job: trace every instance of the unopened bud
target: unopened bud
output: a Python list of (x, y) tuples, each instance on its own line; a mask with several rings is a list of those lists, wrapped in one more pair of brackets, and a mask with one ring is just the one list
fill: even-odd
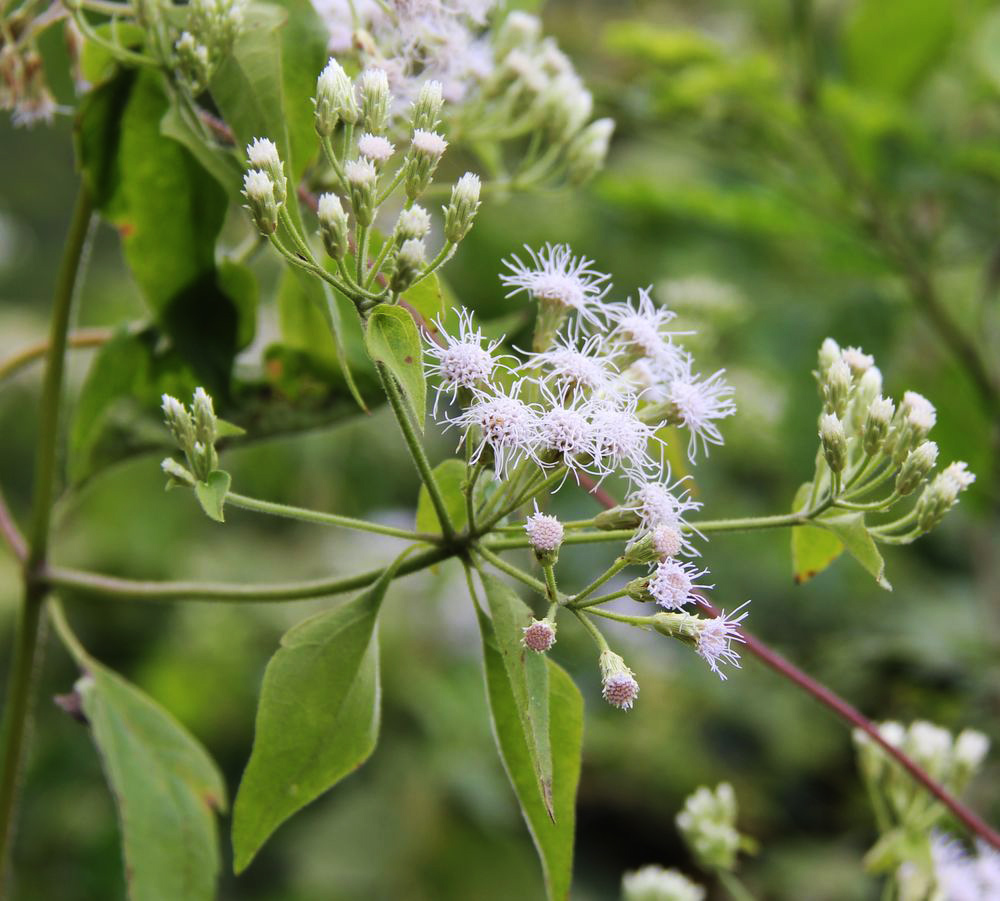
[(426, 253), (423, 241), (419, 239), (408, 239), (402, 243), (396, 255), (394, 268), (390, 280), (390, 287), (393, 292), (398, 294), (406, 290), (416, 279), (420, 271), (424, 267), (426, 260)]
[(317, 212), (321, 235), (325, 249), (329, 256), (335, 260), (342, 260), (347, 253), (348, 245), (348, 219), (338, 196), (331, 193), (324, 193), (319, 197)]
[(831, 471), (835, 473), (843, 472), (847, 459), (847, 440), (842, 421), (835, 415), (826, 412), (820, 418), (820, 424), (819, 435), (822, 443), (824, 455)]
[(255, 169), (245, 173), (243, 193), (248, 202), (247, 207), (250, 211), (257, 228), (263, 235), (268, 236), (276, 232), (278, 215), (278, 207), (274, 192), (274, 184), (268, 174), (260, 170)]
[(165, 423), (173, 436), (179, 448), (188, 453), (196, 441), (196, 434), (194, 420), (185, 406), (177, 399), (167, 394), (163, 394), (161, 400)]
[(456, 245), (466, 236), (472, 225), (480, 204), (480, 195), (481, 185), (479, 177), (472, 173), (466, 172), (453, 187), (449, 204), (445, 209), (445, 221), (444, 230), (446, 241)]
[(638, 528), (642, 522), (640, 514), (635, 508), (618, 506), (600, 512), (594, 518), (594, 524), (597, 529), (607, 531)]
[(821, 374), (821, 382), (825, 411), (841, 417), (845, 414), (853, 383), (852, 373), (848, 365), (841, 359), (837, 359)]
[(633, 600), (642, 603), (650, 603), (656, 601), (650, 590), (650, 577), (639, 577), (628, 582), (625, 588), (625, 592), (628, 597)]
[(178, 485), (183, 485), (189, 487), (194, 487), (196, 480), (194, 476), (183, 466), (179, 463), (171, 458), (165, 458), (161, 463), (161, 469), (168, 477), (168, 488)]
[(279, 207), (285, 202), (287, 195), (287, 181), (277, 147), (271, 140), (264, 138), (257, 138), (247, 146), (247, 154), (250, 167), (264, 172), (269, 176), (273, 184), (274, 198)]
[(841, 354), (841, 358), (849, 367), (853, 375), (858, 379), (874, 365), (874, 357), (863, 352), (860, 348), (854, 347), (849, 347), (842, 350)]
[(358, 109), (351, 82), (346, 73), (337, 61), (331, 58), (318, 78), (315, 101), (315, 129), (321, 136), (328, 137), (334, 130), (340, 120), (352, 125), (358, 120)]
[(615, 124), (611, 118), (602, 118), (589, 124), (574, 137), (567, 151), (567, 172), (570, 182), (575, 185), (584, 184), (596, 175), (604, 166)]
[(362, 226), (367, 226), (371, 224), (374, 218), (374, 204), (378, 175), (374, 165), (368, 160), (359, 159), (347, 162), (344, 168), (345, 175), (350, 193), (351, 202), (355, 217)]
[(512, 10), (505, 18), (495, 33), (493, 44), (495, 54), (497, 59), (501, 59), (508, 54), (511, 50), (528, 48), (536, 44), (540, 40), (542, 25), (538, 17), (518, 10)]
[(375, 68), (365, 70), (360, 76), (361, 116), (365, 128), (369, 133), (377, 134), (385, 131), (388, 122), (391, 99), (386, 71)]
[(545, 653), (556, 643), (556, 632), (555, 623), (546, 618), (542, 620), (533, 619), (530, 625), (523, 628), (522, 642), (523, 646), (538, 653)]
[(599, 664), (602, 676), (602, 693), (605, 700), (612, 705), (624, 710), (631, 709), (639, 692), (639, 686), (632, 671), (626, 666), (621, 656), (609, 650), (605, 650), (600, 654)]
[(192, 407), (195, 429), (196, 440), (208, 446), (214, 445), (217, 435), (217, 421), (213, 406), (212, 398), (207, 394), (203, 388), (199, 387), (194, 390)]
[(897, 476), (895, 487), (896, 493), (903, 496), (912, 493), (924, 478), (933, 468), (937, 460), (938, 448), (934, 441), (924, 441), (916, 448), (909, 452)]
[(893, 461), (898, 465), (902, 464), (910, 450), (923, 440), (936, 423), (936, 411), (932, 403), (916, 392), (906, 391), (898, 409), (892, 449)]
[(979, 769), (989, 749), (990, 741), (988, 737), (979, 731), (965, 728), (957, 737), (954, 746), (954, 759), (957, 767), (970, 775)]
[(525, 531), (536, 558), (542, 564), (552, 565), (557, 561), (558, 553), (564, 538), (564, 527), (557, 517), (539, 512), (536, 505), (536, 512), (527, 517), (525, 525)]
[(837, 342), (833, 339), (828, 337), (822, 342), (818, 356), (818, 365), (820, 374), (824, 373), (835, 362), (841, 358), (841, 350)]
[(871, 403), (882, 393), (882, 378), (880, 370), (876, 366), (871, 366), (858, 378), (850, 410), (850, 425), (852, 433), (860, 433), (864, 426)]
[(422, 239), (429, 233), (431, 226), (430, 216), (425, 209), (418, 204), (414, 204), (400, 213), (395, 226), (394, 233), (396, 241), (400, 244), (409, 239)]
[(965, 462), (954, 462), (944, 469), (926, 486), (916, 506), (918, 528), (925, 532), (934, 528), (953, 505), (957, 502), (959, 495), (975, 481), (975, 475), (968, 471)]
[(193, 94), (200, 94), (206, 87), (210, 78), (212, 68), (209, 50), (204, 44), (199, 42), (189, 31), (183, 31), (175, 43), (176, 63), (178, 71), (185, 81)]
[(440, 113), (443, 105), (442, 86), (440, 82), (432, 80), (423, 83), (417, 98), (413, 104), (412, 127), (415, 130), (433, 131), (439, 123)]
[(877, 396), (869, 405), (861, 433), (863, 449), (866, 455), (872, 456), (878, 452), (882, 447), (888, 434), (894, 411), (894, 405), (891, 399)]
[(434, 132), (419, 129), (414, 131), (405, 176), (405, 188), (407, 196), (412, 200), (417, 198), (427, 187), (447, 146), (447, 141), (440, 135)]

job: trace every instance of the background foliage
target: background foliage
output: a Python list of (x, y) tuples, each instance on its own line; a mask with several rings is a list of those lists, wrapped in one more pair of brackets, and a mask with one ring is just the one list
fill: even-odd
[[(942, 527), (910, 548), (887, 550), (890, 595), (850, 561), (842, 561), (807, 585), (792, 584), (787, 533), (718, 537), (710, 546), (719, 599), (754, 598), (752, 629), (876, 719), (926, 717), (954, 729), (973, 724), (998, 741), (1000, 598), (995, 409), (983, 401), (963, 359), (949, 350), (913, 295), (914, 275), (872, 225), (873, 208), (904, 221), (914, 256), (956, 321), (996, 359), (1000, 78), (997, 13), (978, 2), (820, 3), (813, 12), (814, 45), (800, 40), (805, 4), (712, 2), (549, 3), (544, 18), (620, 125), (607, 172), (583, 193), (488, 202), (447, 275), (451, 292), (487, 317), (509, 317), (497, 278), (499, 260), (524, 242), (567, 241), (612, 274), (622, 293), (649, 283), (701, 330), (702, 354), (725, 366), (737, 387), (738, 415), (726, 423), (726, 442), (698, 472), (705, 516), (783, 512), (812, 467), (818, 406), (810, 373), (817, 345), (826, 334), (875, 354), (891, 393), (914, 387), (938, 403), (942, 459), (966, 459), (980, 480)], [(208, 520), (184, 493), (163, 494), (157, 454), (112, 460), (164, 442), (155, 398), (203, 381), (218, 392), (220, 411), (257, 431), (291, 431), (339, 419), (352, 405), (336, 364), (294, 327), (296, 284), (283, 283), (267, 254), (253, 262), (261, 299), (240, 267), (207, 254), (205, 241), (229, 228), (223, 187), (202, 170), (199, 191), (178, 191), (171, 175), (194, 160), (149, 130), (149, 111), (166, 108), (155, 84), (142, 76), (108, 81), (87, 103), (123, 105), (133, 171), (90, 171), (112, 228), (98, 229), (77, 326), (140, 322), (100, 354), (73, 357), (67, 481), (80, 489), (57, 508), (54, 559), (128, 576), (276, 580), (373, 566), (392, 555), (394, 539), (329, 532), (232, 511), (224, 528)], [(764, 848), (745, 868), (748, 883), (763, 897), (870, 898), (877, 890), (859, 862), (875, 835), (846, 730), (813, 702), (751, 660), (722, 685), (692, 654), (624, 631), (617, 637), (643, 684), (641, 703), (627, 717), (603, 704), (588, 638), (568, 626), (553, 654), (582, 688), (586, 706), (574, 898), (612, 898), (623, 869), (654, 861), (691, 870), (671, 820), (686, 794), (703, 781), (731, 780), (741, 801), (741, 827)], [(381, 625), (383, 714), (379, 746), (368, 765), (279, 830), (239, 881), (224, 838), (221, 898), (541, 898), (538, 865), (489, 735), (478, 629), (457, 568), (450, 564), (392, 586)], [(103, 605), (70, 598), (66, 609), (90, 652), (169, 708), (212, 752), (232, 793), (246, 762), (263, 670), (281, 634), (323, 602), (250, 607)], [(80, 725), (44, 699), (70, 691), (77, 668), (50, 642), (27, 778), (32, 787), (16, 847), (20, 899), (112, 897), (121, 895), (119, 837), (97, 758)], [(336, 425), (239, 447), (225, 458), (237, 489), (407, 526), (418, 484), (385, 409)], [(52, 131), (0, 129), (7, 174), (0, 185), (0, 341), (6, 354), (41, 334), (74, 186), (70, 122), (62, 118)], [(32, 373), (0, 392), (0, 473), (19, 513), (29, 491), (37, 383)], [(996, 763), (974, 787), (977, 810), (1000, 821)], [(2, 629), (9, 633), (17, 598), (16, 567), (3, 556)], [(155, 249), (187, 242), (190, 272), (163, 269)], [(563, 562), (596, 574), (604, 561), (590, 551), (567, 547)], [(587, 499), (566, 489), (556, 507), (571, 518), (593, 510)], [(318, 64), (304, 52), (298, 85), (305, 97)], [(165, 357), (157, 329), (171, 335), (184, 364)], [(290, 128), (291, 157), (310, 135)], [(77, 136), (85, 162), (89, 135)], [(224, 378), (235, 354), (237, 378)]]

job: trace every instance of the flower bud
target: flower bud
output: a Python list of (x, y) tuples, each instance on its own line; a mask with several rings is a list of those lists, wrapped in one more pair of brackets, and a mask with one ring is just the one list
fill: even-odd
[(600, 512), (594, 518), (594, 524), (597, 529), (607, 531), (638, 528), (642, 522), (640, 514), (635, 508), (618, 506)]
[(975, 481), (974, 473), (968, 472), (965, 462), (954, 462), (939, 473), (925, 488), (916, 506), (918, 528), (925, 533), (936, 526), (951, 507), (957, 502), (959, 495)]
[(274, 191), (274, 184), (270, 177), (263, 171), (255, 169), (244, 174), (244, 186), (243, 193), (248, 202), (247, 207), (250, 211), (257, 228), (263, 235), (268, 236), (274, 233), (277, 227), (278, 209)]
[(650, 603), (656, 601), (650, 590), (650, 577), (639, 577), (630, 581), (625, 588), (626, 595), (633, 600), (642, 603)]
[(205, 45), (197, 41), (195, 37), (188, 31), (183, 31), (174, 46), (176, 57), (176, 66), (181, 76), (193, 94), (198, 95), (205, 89), (211, 76), (212, 67), (209, 50)]
[(665, 869), (657, 865), (646, 865), (637, 870), (624, 873), (622, 880), (622, 901), (705, 901), (705, 890), (675, 869)]
[(394, 146), (387, 138), (365, 132), (358, 141), (358, 151), (361, 156), (371, 161), (378, 167), (382, 165), (391, 157), (395, 150)]
[(445, 208), (445, 220), (444, 231), (446, 240), (453, 244), (458, 244), (470, 230), (480, 204), (479, 200), (481, 185), (479, 177), (467, 171), (452, 188), (450, 204)]
[(373, 222), (375, 210), (374, 205), (378, 176), (374, 165), (369, 160), (353, 160), (346, 163), (344, 170), (350, 193), (351, 202), (355, 217), (362, 226), (368, 226)]
[(559, 143), (567, 142), (579, 132), (593, 111), (593, 97), (575, 73), (567, 73), (552, 80), (540, 101), (544, 110), (544, 123), (555, 142)]
[(171, 458), (165, 458), (161, 463), (161, 469), (168, 477), (167, 489), (181, 485), (188, 487), (193, 487), (196, 483), (196, 479), (186, 468), (176, 461)]
[(916, 448), (909, 452), (897, 476), (895, 487), (896, 493), (903, 496), (911, 494), (924, 478), (933, 468), (937, 460), (938, 448), (934, 441), (924, 441)]
[(368, 68), (360, 75), (361, 119), (367, 132), (377, 134), (385, 131), (388, 122), (391, 99), (387, 76), (384, 70), (373, 68)]
[(415, 204), (400, 213), (394, 229), (394, 235), (396, 242), (400, 244), (409, 239), (422, 239), (429, 233), (431, 226), (430, 216), (422, 206)]
[(243, 12), (242, 3), (225, 0), (192, 0), (189, 6), (190, 10), (189, 26), (198, 37), (201, 42), (210, 48), (212, 58), (217, 61), (229, 53), (243, 24)]
[(541, 36), (542, 25), (538, 17), (518, 10), (512, 10), (505, 18), (497, 30), (493, 40), (494, 53), (497, 59), (503, 59), (511, 50), (529, 48), (537, 44)]
[(595, 176), (604, 166), (615, 125), (614, 119), (602, 118), (589, 124), (574, 137), (567, 151), (567, 172), (569, 180), (573, 185), (582, 185)]
[(845, 414), (853, 382), (853, 378), (849, 366), (841, 359), (836, 359), (821, 375), (821, 384), (825, 411), (841, 418)]
[(828, 337), (822, 342), (818, 356), (818, 366), (820, 374), (825, 373), (833, 363), (841, 358), (841, 350), (837, 342), (833, 339)]
[(847, 457), (847, 441), (843, 425), (840, 419), (834, 414), (826, 413), (820, 417), (820, 424), (819, 435), (822, 443), (824, 455), (832, 473), (841, 473), (846, 465)]
[(868, 411), (872, 402), (882, 393), (882, 376), (880, 370), (873, 365), (866, 370), (858, 379), (850, 410), (850, 430), (856, 434), (860, 434), (863, 429)]
[(250, 168), (262, 171), (268, 175), (273, 184), (274, 199), (279, 207), (285, 202), (287, 195), (287, 180), (284, 174), (283, 165), (276, 146), (273, 142), (265, 138), (257, 138), (247, 146), (247, 154)]
[(443, 105), (442, 86), (440, 82), (432, 80), (423, 83), (417, 98), (413, 105), (412, 126), (414, 131), (418, 130), (433, 131), (439, 123), (440, 113)]
[(633, 539), (626, 547), (624, 557), (631, 563), (647, 563), (655, 561), (662, 561), (676, 557), (684, 551), (686, 543), (680, 530), (677, 526), (671, 523), (660, 523), (637, 540)]
[(427, 187), (448, 144), (442, 136), (434, 132), (419, 129), (414, 131), (411, 146), (406, 165), (405, 188), (408, 198), (414, 201)]
[(397, 294), (401, 293), (411, 286), (426, 263), (426, 253), (423, 241), (419, 239), (408, 239), (402, 243), (396, 255), (394, 268), (390, 280), (390, 289)]
[(623, 710), (631, 709), (639, 692), (639, 686), (632, 671), (626, 666), (621, 656), (609, 650), (605, 650), (600, 655), (599, 664), (602, 676), (602, 695), (607, 702)]
[(340, 119), (352, 125), (358, 120), (358, 109), (351, 82), (346, 73), (337, 61), (331, 58), (317, 80), (315, 103), (315, 125), (317, 133), (326, 138), (334, 131)]
[(862, 447), (866, 455), (872, 456), (878, 452), (882, 447), (888, 434), (894, 411), (894, 405), (891, 399), (878, 396), (869, 404), (864, 424), (861, 431)]
[(545, 653), (556, 643), (556, 632), (555, 623), (546, 618), (542, 620), (533, 619), (530, 625), (523, 628), (522, 645), (527, 648), (538, 653)]
[(680, 833), (700, 865), (710, 870), (730, 870), (734, 868), (738, 851), (742, 843), (741, 837), (735, 826), (737, 812), (735, 793), (729, 783), (721, 783), (714, 791), (704, 786), (700, 787), (686, 799), (684, 807), (675, 820)]
[(910, 450), (923, 440), (936, 423), (936, 412), (932, 403), (916, 392), (906, 391), (898, 410), (892, 448), (893, 461), (897, 466), (902, 464)]
[(348, 218), (337, 195), (330, 193), (324, 193), (319, 197), (317, 212), (321, 235), (325, 249), (329, 256), (335, 260), (342, 260), (347, 253), (348, 245)]
[(958, 769), (970, 775), (976, 772), (980, 767), (989, 749), (990, 742), (987, 736), (980, 732), (970, 729), (965, 729), (957, 736), (954, 746), (954, 761)]
[(536, 505), (535, 512), (526, 518), (525, 530), (536, 559), (543, 564), (554, 565), (558, 557), (558, 553), (564, 538), (564, 528), (557, 517), (539, 512)]
[(196, 440), (208, 446), (213, 446), (217, 437), (217, 422), (212, 400), (202, 387), (197, 387), (194, 392), (192, 406)]
[(165, 423), (173, 436), (179, 448), (186, 453), (190, 452), (196, 440), (195, 422), (186, 408), (180, 401), (168, 394), (163, 394), (161, 400)]
[(860, 348), (854, 347), (849, 347), (841, 350), (841, 359), (847, 364), (855, 378), (859, 378), (865, 374), (874, 364), (874, 357), (863, 352)]

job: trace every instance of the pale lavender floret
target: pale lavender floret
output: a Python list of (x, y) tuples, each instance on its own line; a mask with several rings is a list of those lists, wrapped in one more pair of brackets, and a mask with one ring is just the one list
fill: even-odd
[(645, 481), (660, 465), (650, 454), (650, 443), (657, 441), (654, 428), (641, 421), (635, 414), (637, 401), (634, 395), (624, 395), (617, 404), (605, 403), (596, 403), (590, 419), (594, 435), (595, 459), (603, 477), (622, 468), (631, 483)]
[(662, 524), (688, 528), (697, 531), (685, 521), (685, 514), (701, 509), (702, 504), (690, 498), (689, 489), (680, 487), (689, 477), (685, 476), (670, 484), (671, 473), (668, 466), (662, 474), (661, 480), (642, 484), (627, 497), (628, 505), (636, 509), (641, 519), (641, 532), (649, 531)]
[(548, 553), (558, 550), (562, 543), (564, 536), (564, 527), (557, 517), (539, 512), (536, 500), (535, 505), (535, 512), (527, 517), (525, 525), (525, 531), (532, 548), (536, 551)]
[(569, 245), (556, 245), (546, 244), (543, 249), (536, 251), (525, 245), (531, 261), (529, 266), (516, 255), (502, 262), (511, 272), (500, 276), (502, 284), (510, 289), (508, 298), (524, 291), (537, 299), (550, 301), (577, 313), (577, 330), (582, 323), (603, 328), (602, 316), (605, 306), (603, 299), (611, 287), (607, 283), (609, 276), (592, 269), (593, 261), (583, 257), (574, 257)]
[(666, 327), (677, 315), (666, 307), (658, 306), (652, 299), (649, 289), (639, 289), (637, 302), (629, 300), (623, 303), (607, 304), (605, 312), (611, 329), (609, 337), (624, 350), (631, 351), (658, 363), (666, 364), (673, 357), (671, 339), (674, 333), (666, 332)]
[(670, 558), (657, 563), (648, 583), (648, 590), (658, 604), (668, 610), (679, 610), (689, 603), (703, 600), (695, 592), (701, 590), (712, 589), (712, 585), (700, 584), (697, 580), (709, 574), (707, 570), (699, 570), (693, 563), (682, 563)]
[(538, 353), (528, 354), (524, 368), (541, 370), (540, 380), (549, 381), (555, 386), (558, 398), (563, 401), (568, 395), (585, 393), (592, 395), (601, 391), (608, 385), (616, 368), (611, 360), (599, 353), (606, 338), (601, 335), (593, 335), (579, 346), (570, 336), (558, 335), (548, 350)]
[(459, 327), (457, 337), (447, 333), (440, 317), (434, 323), (444, 343), (433, 340), (425, 331), (427, 362), (425, 366), (427, 373), (437, 376), (442, 380), (436, 389), (436, 397), (432, 415), (436, 416), (441, 393), (449, 391), (454, 401), (460, 388), (473, 389), (488, 386), (496, 367), (507, 368), (502, 356), (494, 356), (494, 352), (500, 346), (502, 339), (489, 341), (484, 348), (482, 330), (474, 327), (472, 313), (463, 307), (457, 309)]
[(673, 406), (683, 427), (689, 431), (688, 457), (693, 464), (700, 440), (703, 451), (707, 456), (709, 444), (720, 445), (724, 442), (716, 421), (734, 414), (736, 407), (732, 399), (733, 389), (723, 378), (724, 370), (720, 370), (705, 378), (693, 373), (689, 368), (666, 383), (665, 402)]
[(523, 646), (537, 653), (547, 652), (555, 644), (556, 638), (555, 627), (547, 620), (533, 620), (529, 625), (523, 628), (522, 642)]
[(733, 642), (746, 643), (739, 625), (749, 614), (749, 610), (737, 616), (750, 602), (746, 601), (729, 616), (723, 611), (715, 618), (703, 621), (700, 625), (696, 642), (697, 653), (708, 663), (712, 671), (723, 680), (728, 676), (719, 668), (720, 662), (740, 668), (739, 655), (733, 647)]

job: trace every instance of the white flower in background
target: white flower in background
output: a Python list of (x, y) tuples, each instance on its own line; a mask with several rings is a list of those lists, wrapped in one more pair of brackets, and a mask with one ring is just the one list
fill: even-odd
[(709, 665), (712, 671), (724, 681), (728, 676), (719, 668), (720, 662), (740, 668), (739, 655), (733, 647), (733, 642), (746, 643), (738, 626), (749, 614), (748, 610), (737, 616), (750, 602), (746, 601), (729, 616), (723, 610), (717, 618), (705, 620), (700, 624), (696, 642), (696, 651)]
[(518, 381), (509, 389), (498, 387), (491, 393), (474, 388), (474, 399), (470, 406), (454, 417), (444, 419), (449, 425), (463, 429), (463, 441), (469, 440), (469, 429), (478, 428), (481, 437), (470, 461), (476, 464), (488, 447), (493, 453), (493, 468), (498, 478), (504, 478), (509, 469), (526, 458), (537, 460), (536, 452), (539, 438), (539, 408), (522, 401), (519, 396), (523, 381)]
[(541, 370), (539, 378), (544, 381), (550, 381), (555, 387), (560, 401), (578, 394), (592, 396), (601, 392), (609, 385), (616, 368), (611, 360), (599, 353), (606, 339), (600, 335), (593, 335), (578, 347), (571, 337), (559, 335), (549, 349), (540, 353), (528, 354), (524, 368)]
[(734, 389), (723, 379), (724, 369), (705, 378), (693, 373), (689, 364), (684, 371), (669, 381), (665, 388), (665, 402), (673, 406), (677, 417), (690, 434), (688, 449), (689, 459), (694, 462), (700, 440), (703, 451), (707, 456), (709, 444), (720, 445), (724, 442), (716, 421), (734, 414), (737, 408), (731, 397)]
[(695, 592), (701, 590), (712, 589), (713, 585), (699, 584), (697, 580), (709, 574), (707, 570), (700, 570), (693, 564), (680, 562), (673, 559), (665, 559), (657, 564), (649, 580), (648, 590), (658, 604), (668, 610), (679, 610), (689, 603), (702, 600)]
[(610, 276), (593, 269), (593, 261), (581, 256), (576, 258), (568, 245), (546, 244), (542, 250), (536, 251), (525, 245), (531, 261), (529, 266), (516, 255), (502, 262), (511, 272), (500, 276), (503, 285), (511, 289), (506, 297), (526, 292), (536, 299), (549, 302), (577, 313), (578, 321), (598, 327), (602, 326), (601, 314), (606, 306), (602, 302), (611, 285), (605, 285)]
[(459, 331), (457, 337), (447, 333), (440, 319), (434, 322), (444, 343), (440, 344), (425, 334), (427, 347), (424, 353), (434, 361), (425, 363), (427, 373), (436, 375), (442, 380), (437, 387), (434, 411), (435, 416), (442, 391), (450, 392), (453, 401), (460, 388), (471, 389), (488, 386), (496, 366), (507, 368), (494, 353), (502, 340), (493, 340), (483, 347), (483, 335), (480, 329), (473, 327), (472, 313), (463, 307), (458, 309)]
[(991, 901), (1000, 897), (1000, 853), (990, 848), (984, 842), (977, 842), (977, 855), (970, 855), (958, 841), (937, 833), (931, 839), (931, 856), (938, 895), (943, 901)]
[(663, 868), (657, 865), (647, 865), (635, 871), (627, 872), (622, 878), (622, 901), (704, 901), (706, 894), (703, 888), (690, 880), (677, 870)]

